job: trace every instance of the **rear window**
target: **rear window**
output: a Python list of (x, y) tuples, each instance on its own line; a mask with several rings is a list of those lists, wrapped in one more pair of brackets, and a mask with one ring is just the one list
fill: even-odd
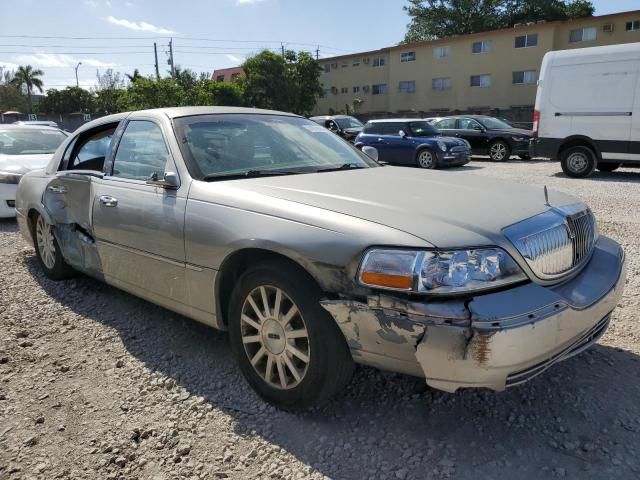
[(381, 122), (377, 122), (373, 123), (369, 123), (365, 126), (364, 133), (368, 134), (381, 135), (399, 135), (399, 130), (406, 128), (406, 124), (398, 122), (391, 122), (387, 123)]
[(42, 130), (30, 127), (23, 129), (0, 130), (0, 154), (9, 155), (48, 154), (53, 154), (57, 148), (65, 139), (66, 135), (60, 131), (56, 130)]

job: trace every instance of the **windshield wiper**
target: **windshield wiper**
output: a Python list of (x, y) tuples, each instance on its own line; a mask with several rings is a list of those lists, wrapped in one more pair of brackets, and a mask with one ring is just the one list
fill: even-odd
[(298, 174), (303, 172), (284, 170), (249, 170), (244, 172), (227, 174), (212, 174), (202, 177), (201, 180), (210, 182), (215, 181), (227, 180), (273, 176), (278, 176)]
[(328, 172), (344, 170), (358, 169), (367, 168), (367, 166), (360, 165), (355, 163), (346, 163), (339, 166), (321, 169), (316, 170), (316, 172)]

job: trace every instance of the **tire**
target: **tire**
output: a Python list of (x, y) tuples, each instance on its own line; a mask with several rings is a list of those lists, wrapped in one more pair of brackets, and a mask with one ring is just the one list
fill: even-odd
[[(279, 408), (289, 411), (299, 411), (325, 402), (347, 385), (353, 373), (354, 363), (343, 335), (333, 318), (319, 304), (321, 292), (317, 285), (301, 272), (285, 263), (272, 261), (255, 266), (241, 276), (232, 293), (230, 301), (229, 332), (233, 353), (245, 378), (253, 389), (264, 399)], [(280, 315), (272, 314), (276, 309), (278, 290), (280, 291)], [(269, 315), (265, 315), (264, 300), (266, 296)], [(256, 307), (261, 310), (262, 318), (257, 314)], [(291, 316), (294, 306), (299, 310)], [(255, 308), (249, 300), (249, 296), (253, 300)], [(284, 326), (287, 317), (291, 317)]]
[(433, 169), (437, 168), (437, 155), (431, 150), (427, 148), (421, 148), (416, 154), (416, 162), (419, 167), (426, 169)]
[(506, 161), (510, 158), (511, 152), (511, 147), (506, 141), (502, 140), (494, 140), (489, 146), (488, 150), (489, 156), (492, 161), (496, 161), (500, 162), (502, 161)]
[(596, 154), (589, 147), (578, 145), (563, 150), (560, 155), (561, 159), (561, 165), (562, 169), (566, 175), (572, 178), (586, 178), (593, 172), (597, 165)]
[(45, 221), (44, 217), (37, 213), (33, 219), (33, 237), (37, 260), (46, 277), (52, 280), (58, 281), (66, 279), (74, 275), (76, 273), (71, 266), (66, 263), (62, 255), (60, 248), (53, 232), (53, 227)]
[(527, 154), (521, 154), (517, 156), (522, 160), (524, 160), (526, 161), (531, 159), (531, 156)]
[(598, 162), (597, 167), (596, 167), (599, 171), (604, 172), (612, 172), (618, 169), (621, 165), (621, 163)]

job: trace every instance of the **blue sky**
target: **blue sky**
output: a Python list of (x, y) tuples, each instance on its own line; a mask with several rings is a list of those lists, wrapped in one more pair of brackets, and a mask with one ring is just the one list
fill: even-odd
[[(281, 42), (288, 48), (314, 51), (319, 48), (321, 57), (374, 49), (394, 44), (402, 39), (408, 19), (402, 8), (405, 2), (400, 0), (77, 0), (1, 0), (2, 26), (0, 33), (0, 64), (11, 68), (21, 64), (30, 64), (45, 71), (45, 88), (61, 88), (75, 83), (75, 65), (82, 62), (77, 72), (81, 86), (90, 87), (95, 83), (96, 70), (111, 68), (122, 73), (131, 72), (137, 65), (145, 76), (154, 73), (153, 42), (157, 42), (161, 74), (166, 74), (168, 37), (173, 37), (175, 63), (198, 72), (236, 65), (248, 54), (265, 48), (280, 49)], [(594, 0), (597, 15), (640, 8), (639, 0)], [(77, 37), (73, 38), (34, 38), (37, 37)]]

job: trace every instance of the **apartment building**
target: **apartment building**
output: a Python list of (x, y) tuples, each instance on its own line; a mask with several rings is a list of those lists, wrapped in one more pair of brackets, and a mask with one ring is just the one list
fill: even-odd
[(219, 69), (214, 70), (211, 79), (216, 81), (225, 82), (230, 82), (238, 78), (242, 75), (244, 75), (244, 71), (242, 67), (231, 67), (227, 68)]
[(393, 115), (416, 117), (464, 112), (507, 116), (517, 121), (531, 121), (536, 92), (537, 78), (543, 56), (547, 51), (635, 42), (640, 42), (640, 10), (566, 21), (544, 22), (516, 25), (512, 28), (401, 45), (371, 51), (321, 59), (324, 94), (316, 106), (315, 114), (327, 114), (343, 110), (356, 99), (362, 100), (358, 112), (365, 119)]

